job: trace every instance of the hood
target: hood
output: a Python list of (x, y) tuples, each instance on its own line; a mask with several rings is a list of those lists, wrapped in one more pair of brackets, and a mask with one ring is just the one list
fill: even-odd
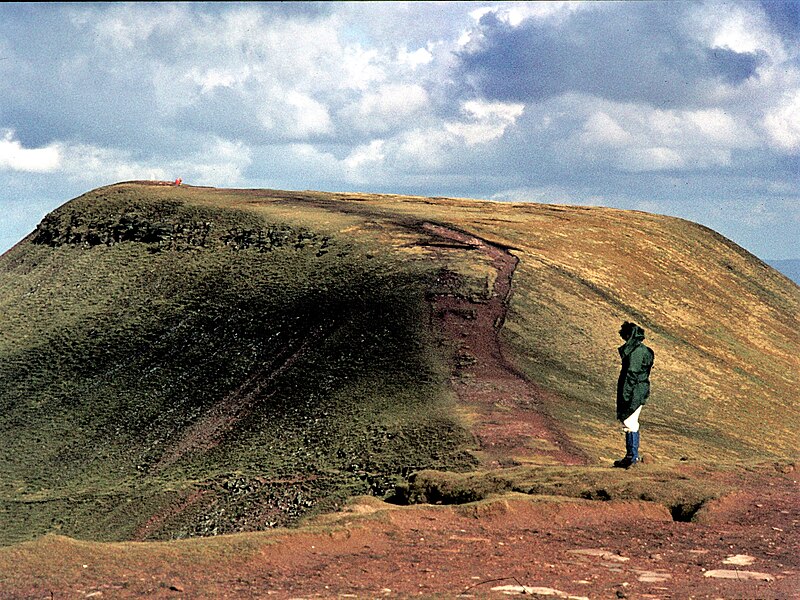
[(630, 337), (619, 349), (620, 356), (624, 357), (629, 355), (635, 348), (642, 344), (645, 338), (645, 330), (637, 325), (634, 325), (632, 333)]

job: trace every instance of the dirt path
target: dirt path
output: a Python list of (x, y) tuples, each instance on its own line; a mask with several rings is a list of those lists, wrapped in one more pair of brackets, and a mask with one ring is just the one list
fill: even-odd
[(477, 438), (487, 467), (500, 467), (531, 463), (585, 464), (587, 458), (569, 440), (546, 413), (545, 402), (548, 394), (527, 379), (505, 360), (499, 334), (505, 321), (512, 292), (512, 281), (518, 259), (507, 250), (477, 237), (445, 227), (428, 223), (423, 226), (425, 231), (442, 239), (464, 245), (489, 257), (498, 272), (487, 302), (479, 302), (453, 295), (439, 295), (432, 298), (435, 319), (448, 339), (456, 343), (458, 354), (451, 382), (461, 404), (474, 424), (473, 431)]

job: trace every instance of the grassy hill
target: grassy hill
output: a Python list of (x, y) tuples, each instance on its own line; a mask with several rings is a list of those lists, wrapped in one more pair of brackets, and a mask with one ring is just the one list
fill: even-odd
[(715, 232), (679, 219), (607, 209), (396, 196), (218, 189), (133, 182), (98, 188), (48, 214), (35, 232), (0, 258), (0, 512), (0, 543), (12, 543), (50, 531), (97, 540), (160, 539), (268, 528), (336, 507), (352, 494), (387, 495), (413, 471), (471, 471), (488, 467), (474, 434), (481, 418), (461, 407), (453, 383), (470, 375), (459, 367), (459, 346), (432, 315), (433, 298), (462, 298), (476, 306), (491, 302), (498, 274), (496, 264), (474, 244), (453, 242), (431, 232), (430, 223), (477, 238), (517, 259), (500, 334), (504, 359), (541, 392), (539, 407), (595, 470), (619, 454), (621, 442), (613, 416), (619, 322), (632, 319), (644, 326), (656, 355), (652, 399), (643, 417), (643, 449), (661, 466), (677, 462), (718, 465), (794, 457), (799, 446), (800, 288)]

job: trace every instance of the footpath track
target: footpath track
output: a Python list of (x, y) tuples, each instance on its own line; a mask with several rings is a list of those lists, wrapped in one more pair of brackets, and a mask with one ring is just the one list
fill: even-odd
[(470, 234), (427, 222), (423, 227), (425, 231), (442, 239), (462, 245), (489, 258), (497, 273), (488, 298), (485, 302), (452, 294), (442, 294), (432, 297), (434, 319), (447, 339), (457, 348), (451, 382), (461, 406), (468, 414), (486, 466), (494, 468), (522, 464), (586, 464), (587, 458), (564, 434), (546, 412), (546, 406), (552, 395), (529, 380), (506, 360), (500, 333), (505, 322), (513, 291), (513, 277), (519, 259), (506, 249)]

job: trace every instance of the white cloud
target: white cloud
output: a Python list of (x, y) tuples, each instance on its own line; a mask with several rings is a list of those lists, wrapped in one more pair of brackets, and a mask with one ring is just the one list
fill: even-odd
[(113, 182), (131, 180), (171, 180), (179, 176), (187, 182), (205, 185), (235, 185), (241, 183), (243, 171), (251, 162), (250, 149), (240, 143), (219, 139), (208, 139), (199, 152), (183, 157), (158, 158), (153, 156), (145, 160), (135, 160), (129, 151), (82, 144), (73, 145), (59, 144), (61, 158), (57, 171), (70, 181), (84, 182), (88, 185), (104, 185)]
[(416, 50), (409, 52), (407, 48), (403, 48), (397, 52), (397, 60), (400, 64), (408, 66), (410, 69), (415, 70), (420, 66), (429, 64), (434, 58), (434, 57), (429, 48), (419, 48)]
[(770, 111), (764, 119), (764, 126), (772, 142), (780, 148), (792, 152), (800, 151), (800, 89), (786, 95), (782, 104)]
[(586, 122), (581, 135), (581, 139), (584, 144), (617, 147), (622, 147), (630, 145), (634, 138), (621, 126), (605, 112), (600, 111), (592, 114)]
[(635, 172), (668, 170), (684, 168), (687, 164), (686, 160), (675, 150), (665, 147), (639, 147), (625, 149), (616, 157), (616, 161), (619, 167), (625, 170)]
[(169, 165), (170, 172), (175, 173), (190, 183), (218, 186), (233, 185), (242, 185), (244, 170), (252, 164), (252, 154), (250, 148), (242, 143), (216, 138), (208, 141), (199, 152)]
[(389, 55), (342, 38), (342, 24), (336, 14), (305, 19), (278, 18), (269, 10), (254, 4), (234, 3), (219, 11), (200, 11), (191, 4), (145, 4), (98, 9), (94, 8), (75, 9), (74, 23), (82, 29), (103, 70), (115, 71), (120, 68), (142, 73), (148, 80), (141, 81), (143, 92), (151, 88), (161, 111), (170, 116), (177, 109), (202, 103), (205, 95), (219, 88), (232, 88), (248, 104), (257, 105), (265, 94), (278, 90), (284, 109), (311, 109), (310, 126), (293, 118), (274, 120), (292, 129), (287, 135), (305, 135), (328, 130), (322, 107), (327, 105), (325, 97), (343, 91), (366, 90), (386, 79), (385, 66), (395, 61), (396, 51)]
[(709, 47), (726, 49), (739, 53), (756, 53), (763, 52), (777, 60), (785, 60), (786, 52), (781, 38), (771, 31), (765, 15), (756, 4), (748, 3), (743, 5), (727, 4), (722, 11), (718, 2), (707, 2), (696, 7), (694, 11), (694, 22), (700, 37)]
[(405, 127), (409, 119), (420, 113), (428, 107), (429, 100), (428, 95), (424, 88), (417, 84), (392, 83), (379, 86), (375, 91), (364, 93), (356, 103), (347, 107), (342, 111), (342, 115), (350, 121), (350, 126), (358, 130), (369, 132), (383, 132), (392, 128)]
[(139, 46), (157, 30), (172, 32), (180, 31), (188, 21), (186, 12), (178, 5), (165, 3), (153, 5), (130, 3), (120, 3), (109, 6), (109, 10), (99, 14), (91, 8), (74, 7), (70, 16), (73, 25), (82, 28), (91, 28), (97, 45), (106, 51), (120, 53), (127, 52)]
[(559, 1), (550, 1), (546, 2), (505, 2), (491, 6), (483, 6), (468, 12), (474, 26), (463, 29), (454, 46), (462, 51), (474, 44), (479, 44), (483, 38), (482, 32), (476, 26), (485, 15), (492, 14), (499, 21), (515, 28), (530, 20), (556, 25), (566, 20), (576, 12), (584, 10), (596, 10), (604, 8), (603, 2)]
[(471, 14), (474, 20), (478, 20), (488, 12), (494, 12), (497, 18), (513, 27), (517, 27), (524, 21), (528, 19), (558, 21), (568, 17), (576, 11), (594, 8), (591, 2), (549, 1), (547, 2), (510, 2), (494, 7), (475, 10)]
[(732, 147), (752, 145), (754, 134), (748, 128), (744, 127), (722, 109), (706, 109), (708, 110), (686, 111), (683, 116), (686, 122), (681, 125), (687, 128), (694, 129), (709, 142)]
[(721, 109), (681, 110), (664, 110), (638, 104), (615, 103), (594, 98), (573, 98), (562, 105), (565, 110), (571, 110), (582, 124), (576, 132), (568, 137), (565, 143), (555, 142), (561, 151), (593, 162), (609, 164), (623, 171), (638, 172), (706, 168), (731, 164), (733, 150), (757, 147), (760, 143), (757, 133), (740, 117), (732, 115)]
[(524, 110), (524, 104), (514, 103), (488, 102), (477, 100), (466, 101), (462, 106), (462, 112), (467, 120), (445, 123), (444, 127), (446, 131), (460, 138), (470, 146), (487, 143), (502, 137), (508, 128), (515, 123)]
[(386, 158), (384, 151), (385, 140), (374, 140), (367, 144), (363, 145), (356, 148), (344, 159), (343, 163), (347, 174), (351, 180), (359, 182), (364, 181), (369, 181), (374, 173), (370, 173), (373, 169), (378, 168), (383, 164)]
[(0, 141), (0, 170), (7, 170), (38, 173), (52, 172), (58, 170), (61, 165), (61, 147), (57, 144), (53, 144), (40, 148), (24, 148), (20, 142), (16, 140), (14, 130), (5, 130)]
[(342, 66), (346, 76), (339, 84), (346, 88), (364, 90), (374, 83), (386, 80), (386, 74), (383, 68), (379, 65), (380, 59), (378, 51), (373, 49), (366, 50), (358, 45), (344, 47), (342, 55)]
[(291, 120), (289, 126), (289, 133), (295, 137), (304, 138), (317, 134), (323, 134), (331, 131), (331, 120), (327, 107), (307, 95), (291, 90), (286, 96), (286, 103), (291, 109)]
[(392, 163), (401, 170), (408, 171), (419, 171), (428, 172), (439, 168), (446, 163), (451, 154), (454, 143), (454, 136), (448, 132), (441, 129), (430, 128), (426, 129), (419, 128), (404, 132), (393, 140), (392, 148), (393, 152)]
[(197, 68), (193, 68), (187, 73), (187, 77), (195, 83), (200, 86), (202, 93), (208, 93), (219, 87), (225, 87), (230, 88), (240, 86), (250, 77), (251, 71), (249, 65), (241, 65), (233, 68), (215, 68), (213, 67), (202, 70)]

